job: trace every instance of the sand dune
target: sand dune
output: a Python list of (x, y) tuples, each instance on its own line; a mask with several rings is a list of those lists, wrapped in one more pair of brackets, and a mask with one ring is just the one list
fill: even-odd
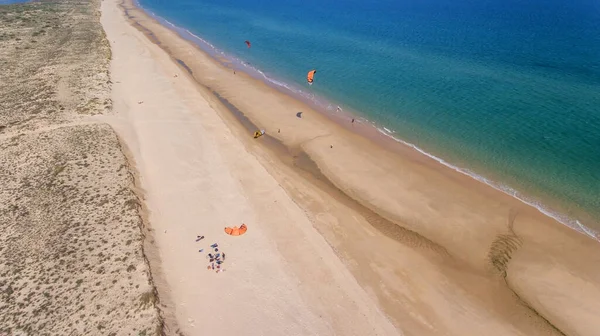
[(113, 128), (93, 117), (111, 112), (109, 72), (110, 50), (100, 25), (98, 13), (99, 1), (63, 1), (56, 2), (33, 2), (0, 7), (0, 176), (0, 335), (141, 335), (161, 332), (162, 326), (155, 305), (156, 297), (142, 249), (143, 236), (141, 230), (142, 225), (129, 164)]
[[(174, 330), (179, 329), (186, 334), (328, 334), (483, 335), (594, 335), (600, 326), (600, 269), (599, 243), (564, 226), (528, 206), (404, 148), (390, 148), (356, 134), (305, 105), (238, 71), (237, 75), (130, 4), (104, 0), (102, 21), (113, 50), (112, 76), (115, 117), (108, 120), (128, 143), (140, 173), (158, 255), (152, 266), (164, 281), (158, 291), (168, 304), (163, 313)], [(212, 243), (218, 241), (231, 258), (224, 273), (210, 273), (194, 239), (200, 233)], [(235, 238), (223, 235), (223, 226), (249, 224), (248, 234)], [(267, 135), (255, 141), (250, 135), (255, 128), (267, 129)]]

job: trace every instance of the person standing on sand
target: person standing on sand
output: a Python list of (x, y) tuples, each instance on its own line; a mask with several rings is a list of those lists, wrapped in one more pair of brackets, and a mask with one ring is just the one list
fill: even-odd
[(354, 117), (353, 119), (352, 117), (351, 123), (354, 123), (355, 121)]

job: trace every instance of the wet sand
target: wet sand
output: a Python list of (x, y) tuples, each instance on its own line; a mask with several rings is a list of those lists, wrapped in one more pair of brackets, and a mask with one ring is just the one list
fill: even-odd
[[(171, 323), (190, 335), (205, 332), (259, 334), (284, 332), (294, 334), (517, 335), (595, 335), (600, 324), (600, 244), (590, 238), (568, 228), (523, 203), (404, 147), (392, 150), (355, 133), (304, 104), (240, 72), (236, 74), (126, 1), (104, 0), (102, 21), (115, 56), (111, 73), (117, 118), (111, 122), (128, 144), (139, 169), (158, 255), (152, 268), (165, 280), (158, 293), (169, 303), (164, 311)], [(226, 243), (238, 260), (223, 274), (206, 273), (192, 238), (207, 233)], [(224, 225), (239, 225), (242, 221), (251, 224), (248, 235), (230, 241), (221, 233)], [(228, 313), (243, 314), (251, 314), (232, 323), (222, 323)], [(255, 140), (251, 135), (256, 128), (267, 130), (267, 135)]]

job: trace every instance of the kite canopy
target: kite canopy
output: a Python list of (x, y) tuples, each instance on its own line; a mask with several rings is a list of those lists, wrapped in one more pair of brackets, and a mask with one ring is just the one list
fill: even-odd
[(254, 138), (257, 138), (265, 134), (265, 131), (263, 130), (259, 130), (261, 131), (255, 131), (254, 134)]
[(251, 45), (250, 41), (246, 40), (245, 43), (249, 49), (251, 46)]
[(316, 74), (316, 70), (312, 70), (308, 72), (307, 76), (307, 80), (309, 84), (312, 84), (313, 83), (314, 75)]
[(238, 228), (237, 226), (231, 227), (225, 227), (224, 231), (228, 234), (234, 236), (239, 236), (244, 234), (247, 230), (247, 226), (244, 224), (243, 224)]

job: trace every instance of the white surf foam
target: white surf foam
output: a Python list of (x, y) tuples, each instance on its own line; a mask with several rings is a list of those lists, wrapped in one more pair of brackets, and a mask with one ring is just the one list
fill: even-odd
[(395, 141), (407, 146), (451, 169), (483, 183), (495, 189), (515, 198), (524, 203), (533, 207), (545, 215), (554, 219), (563, 224), (600, 242), (600, 237), (599, 233), (585, 226), (578, 220), (547, 208), (541, 202), (523, 195), (515, 189), (510, 187), (493, 181), (466, 168), (459, 167), (448, 162), (441, 158), (427, 152), (413, 144), (402, 140), (391, 135), (392, 131), (384, 127), (383, 129), (377, 128), (378, 131), (385, 136), (391, 138)]

